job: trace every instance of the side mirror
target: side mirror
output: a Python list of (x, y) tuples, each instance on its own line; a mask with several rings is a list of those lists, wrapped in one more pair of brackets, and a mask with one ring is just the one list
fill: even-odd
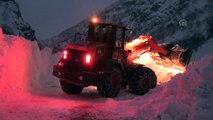
[(130, 35), (134, 35), (132, 34), (134, 33), (132, 29), (130, 32)]
[(135, 32), (132, 30), (130, 30), (126, 32), (125, 42), (126, 40), (126, 42), (130, 42), (133, 38)]

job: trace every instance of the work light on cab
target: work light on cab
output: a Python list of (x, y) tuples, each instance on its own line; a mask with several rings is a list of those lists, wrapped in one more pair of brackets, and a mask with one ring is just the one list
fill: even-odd
[(98, 17), (92, 17), (91, 20), (92, 23), (98, 23), (100, 20), (99, 21)]

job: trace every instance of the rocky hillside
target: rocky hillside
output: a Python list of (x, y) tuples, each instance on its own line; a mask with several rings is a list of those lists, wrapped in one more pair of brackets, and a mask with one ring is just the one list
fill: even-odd
[(18, 35), (26, 38), (30, 40), (34, 40), (36, 39), (35, 32), (27, 22), (25, 22), (21, 15), (18, 4), (14, 1), (16, 0), (0, 0), (0, 26), (5, 34), (14, 35)]
[[(110, 22), (124, 25), (134, 30), (134, 38), (140, 35), (143, 33), (147, 35), (151, 35), (155, 38), (161, 42), (175, 42), (179, 43), (183, 46), (189, 47), (195, 50), (213, 36), (213, 17), (212, 15), (213, 13), (211, 8), (213, 8), (212, 1), (208, 0), (147, 0), (120, 0), (114, 4), (103, 11), (98, 15), (103, 22)], [(59, 49), (69, 42), (73, 42), (75, 37), (74, 38), (76, 32), (87, 33), (87, 25), (88, 19), (84, 20), (78, 24), (49, 39), (45, 41), (45, 45)]]

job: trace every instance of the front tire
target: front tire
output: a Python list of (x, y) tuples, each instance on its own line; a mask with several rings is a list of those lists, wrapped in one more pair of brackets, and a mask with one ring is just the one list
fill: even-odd
[(106, 66), (106, 69), (103, 75), (101, 80), (100, 81), (100, 85), (98, 86), (98, 90), (99, 94), (105, 97), (110, 97), (112, 98), (117, 96), (121, 88), (121, 71), (120, 67), (115, 65), (116, 66)]
[(70, 84), (62, 80), (60, 80), (61, 87), (64, 93), (71, 95), (69, 94), (80, 94), (82, 92), (83, 88), (84, 87), (73, 85), (74, 84)]
[(137, 95), (142, 95), (148, 92), (149, 90), (150, 89), (156, 87), (157, 79), (156, 75), (155, 75), (154, 71), (149, 68), (140, 66), (138, 67), (133, 70), (134, 72), (132, 77), (129, 81), (129, 92)]

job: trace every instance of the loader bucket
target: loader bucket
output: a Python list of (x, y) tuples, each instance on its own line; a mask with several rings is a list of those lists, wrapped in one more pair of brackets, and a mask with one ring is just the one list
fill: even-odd
[(184, 66), (187, 66), (189, 64), (192, 53), (192, 50), (188, 49), (187, 49), (183, 52), (182, 53), (179, 59), (180, 63)]
[(169, 58), (174, 64), (183, 66), (187, 66), (189, 64), (192, 53), (193, 52), (189, 49), (187, 48), (185, 49), (181, 48), (177, 48), (175, 49), (171, 49), (170, 52)]

